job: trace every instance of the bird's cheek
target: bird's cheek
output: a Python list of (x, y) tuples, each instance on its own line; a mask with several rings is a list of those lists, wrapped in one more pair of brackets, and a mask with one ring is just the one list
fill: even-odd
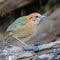
[(38, 20), (32, 19), (34, 20), (29, 20), (35, 25), (36, 25), (40, 22)]
[(39, 20), (37, 20), (33, 22), (35, 25), (39, 24)]

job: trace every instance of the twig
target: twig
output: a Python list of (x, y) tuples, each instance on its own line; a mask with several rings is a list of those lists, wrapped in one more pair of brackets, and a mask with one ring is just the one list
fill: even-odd
[(38, 47), (40, 50), (49, 48), (53, 47), (58, 44), (60, 44), (60, 41), (56, 41), (54, 42), (53, 42), (45, 44), (38, 46)]
[(20, 41), (22, 40), (14, 36), (11, 36), (14, 38), (21, 43), (22, 43), (23, 46), (29, 46), (27, 44), (22, 41)]

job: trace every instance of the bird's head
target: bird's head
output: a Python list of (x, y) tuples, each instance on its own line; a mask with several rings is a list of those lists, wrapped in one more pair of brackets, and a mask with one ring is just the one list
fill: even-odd
[(41, 15), (38, 13), (31, 13), (33, 14), (29, 14), (27, 17), (29, 21), (30, 21), (35, 25), (39, 24), (39, 22), (40, 22), (45, 18), (47, 17), (43, 15)]

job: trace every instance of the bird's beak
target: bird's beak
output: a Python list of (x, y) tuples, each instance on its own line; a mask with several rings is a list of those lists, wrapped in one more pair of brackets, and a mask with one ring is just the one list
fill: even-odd
[(47, 16), (41, 15), (41, 19), (45, 19), (46, 17)]

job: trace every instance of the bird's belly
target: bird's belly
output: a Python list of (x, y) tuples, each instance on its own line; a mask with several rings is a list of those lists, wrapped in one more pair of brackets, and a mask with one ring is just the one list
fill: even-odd
[(14, 36), (21, 38), (25, 38), (29, 36), (33, 33), (33, 31), (32, 27), (27, 27), (29, 28), (25, 28), (18, 30), (13, 31)]

